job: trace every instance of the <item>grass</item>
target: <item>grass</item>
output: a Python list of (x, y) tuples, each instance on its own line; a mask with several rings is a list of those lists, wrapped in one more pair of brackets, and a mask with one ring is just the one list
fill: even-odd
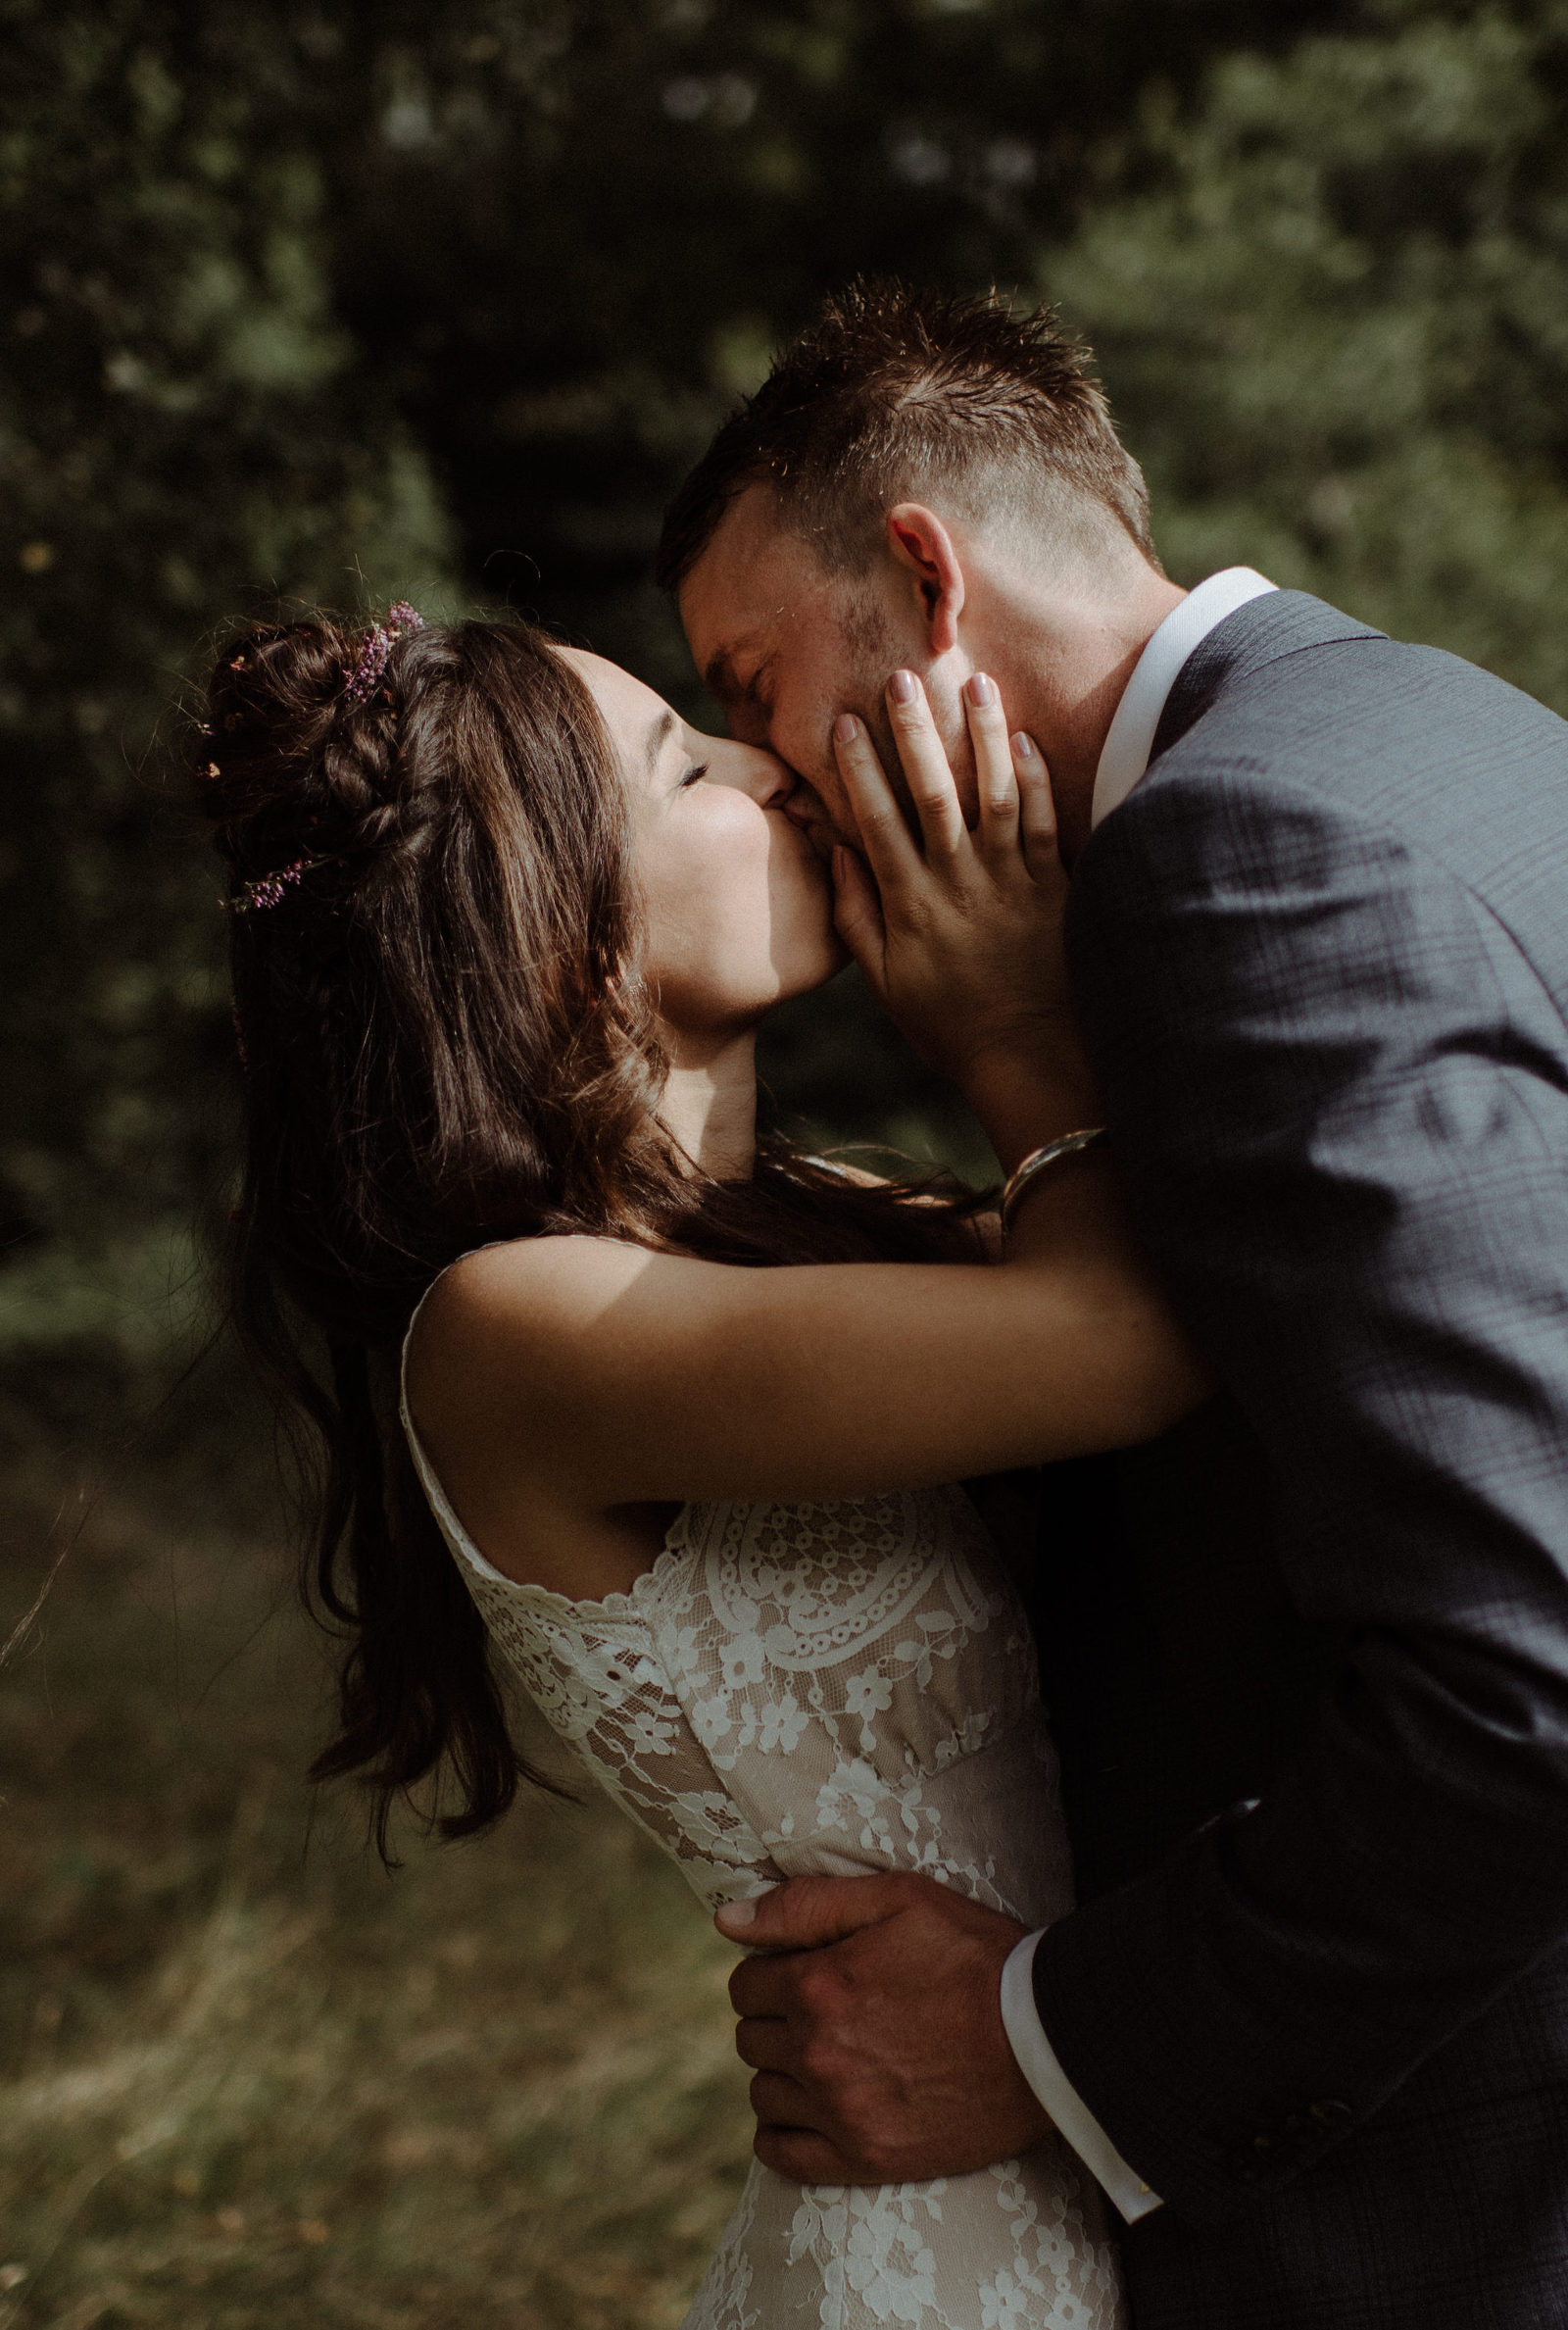
[(319, 1643), (291, 1607), (266, 1492), (243, 1462), (221, 1489), (177, 1468), (143, 1473), (75, 1518), (61, 1462), (34, 1447), (17, 1452), (0, 1490), (0, 1640), (31, 1601), (60, 1529), (79, 1530), (36, 1629), (0, 1678), (0, 2330), (674, 2330), (732, 2203), (748, 2157), (749, 2124), (723, 1987), (731, 1958), (677, 1874), (605, 1805), (564, 1806), (536, 1794), (490, 1839), (452, 1849), (406, 1841), (407, 1866), (389, 1880), (366, 1855), (352, 1804), (313, 1808), (301, 1772), (321, 1726), (326, 1678)]

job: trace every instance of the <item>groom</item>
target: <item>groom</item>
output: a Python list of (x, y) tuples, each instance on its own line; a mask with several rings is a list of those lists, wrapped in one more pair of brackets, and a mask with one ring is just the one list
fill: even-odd
[(1137, 2330), (1533, 2330), (1568, 2322), (1568, 725), (1482, 671), (1233, 569), (1185, 595), (1159, 570), (1140, 471), (1118, 442), (1079, 349), (999, 305), (870, 291), (834, 303), (716, 439), (669, 512), (661, 557), (700, 669), (739, 736), (772, 745), (799, 772), (819, 838), (857, 839), (834, 765), (834, 716), (858, 713), (896, 771), (898, 729), (931, 708), (960, 782), (973, 788), (958, 691), (980, 669), (1049, 760), (1073, 887), (1067, 940), (1076, 995), (1129, 1205), (1149, 1253), (1223, 1390), (1201, 1418), (1126, 1459), (1058, 1469), (1048, 1486), (1035, 1614), (1062, 1760), (1083, 1906), (1039, 1937), (923, 1878), (802, 1879), (720, 1922), (761, 1949), (733, 1978), (765, 2162), (809, 2182), (917, 2180), (978, 2165), (1060, 2131), (1119, 2207)]

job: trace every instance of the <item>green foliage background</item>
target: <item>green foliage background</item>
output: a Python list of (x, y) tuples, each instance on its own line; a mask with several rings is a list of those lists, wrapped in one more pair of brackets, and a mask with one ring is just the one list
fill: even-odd
[[(861, 270), (1057, 300), (1094, 342), (1178, 579), (1245, 559), (1395, 630), (1455, 648), (1568, 712), (1568, 0), (0, 0), (0, 1638), (27, 1610), (62, 1536), (72, 1557), (0, 1684), (0, 2330), (674, 2330), (745, 2160), (744, 2081), (729, 2056), (721, 1951), (667, 1867), (612, 1817), (535, 1801), (479, 1848), (421, 1858), (388, 1890), (359, 1857), (346, 1806), (310, 1810), (301, 1775), (321, 1731), (322, 1651), (289, 1610), (266, 1441), (226, 1362), (164, 1398), (204, 1318), (199, 1228), (225, 1205), (235, 1081), (213, 867), (179, 791), (187, 689), (216, 625), (272, 599), (519, 605), (636, 668), (702, 716), (676, 626), (646, 576), (662, 502), (714, 422), (824, 291)], [(767, 1061), (780, 1107), (849, 1138), (890, 1138), (985, 1170), (976, 1132), (843, 982), (778, 1016)], [(83, 1517), (72, 1482), (130, 1416), (133, 1442)]]
[[(1127, 434), (1150, 471), (1167, 562), (1180, 578), (1244, 558), (1404, 633), (1441, 641), (1567, 705), (1568, 11), (1561, 0), (1441, 6), (1430, 0), (1286, 0), (1265, 13), (1235, 0), (446, 0), (440, 5), (147, 0), (0, 0), (7, 72), (0, 107), (0, 1330), (12, 1381), (52, 1354), (157, 1365), (177, 1320), (193, 1217), (223, 1194), (228, 1050), (211, 872), (167, 770), (182, 743), (181, 688), (215, 624), (262, 599), (412, 595), (427, 606), (520, 603), (693, 701), (679, 635), (646, 576), (661, 505), (714, 421), (824, 290), (861, 269), (1055, 298), (1095, 341)], [(846, 985), (780, 1023), (769, 1059), (782, 1104), (838, 1129), (973, 1154), (972, 1136)]]

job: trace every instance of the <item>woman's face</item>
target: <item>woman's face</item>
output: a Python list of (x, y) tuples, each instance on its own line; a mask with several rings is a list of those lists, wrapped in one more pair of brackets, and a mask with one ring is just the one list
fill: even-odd
[(833, 929), (831, 883), (804, 833), (782, 812), (797, 781), (783, 764), (762, 750), (690, 729), (652, 689), (613, 664), (581, 650), (559, 651), (588, 685), (616, 752), (631, 811), (634, 864), (645, 928), (644, 972), (667, 1031), (700, 1046), (749, 1027), (773, 1005), (823, 983), (849, 960)]

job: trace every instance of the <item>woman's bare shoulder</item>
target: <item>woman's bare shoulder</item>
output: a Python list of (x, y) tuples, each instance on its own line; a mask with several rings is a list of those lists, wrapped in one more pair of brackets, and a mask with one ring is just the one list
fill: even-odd
[(623, 1241), (580, 1232), (520, 1238), (479, 1247), (451, 1264), (432, 1285), (422, 1303), (410, 1342), (410, 1364), (505, 1343), (515, 1357), (530, 1345), (545, 1346), (601, 1303), (624, 1288), (650, 1259), (646, 1250)]

